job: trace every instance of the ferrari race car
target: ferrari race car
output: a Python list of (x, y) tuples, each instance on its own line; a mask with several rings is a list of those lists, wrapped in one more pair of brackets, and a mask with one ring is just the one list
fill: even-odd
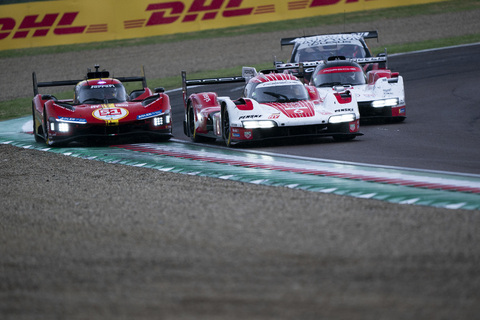
[[(293, 49), (288, 63), (303, 63), (307, 62), (325, 60), (333, 56), (343, 56), (347, 58), (365, 58), (372, 57), (372, 54), (366, 43), (365, 39), (378, 38), (378, 31), (367, 31), (365, 32), (356, 32), (333, 34), (319, 35), (315, 35), (281, 39), (281, 47), (293, 45)], [(310, 79), (310, 75), (313, 69), (305, 69), (303, 77), (307, 80), (307, 84)], [(379, 67), (375, 64), (364, 67), (370, 69)], [(279, 61), (274, 64), (283, 64), (283, 62)]]
[[(147, 86), (145, 76), (135, 77), (111, 78), (108, 71), (99, 71), (98, 64), (93, 72), (89, 70), (84, 80), (71, 80), (47, 82), (37, 82), (36, 73), (33, 71), (33, 84), (34, 96), (32, 104), (33, 122), (33, 133), (37, 142), (44, 142), (50, 146), (64, 145), (74, 141), (87, 141), (108, 142), (108, 139), (130, 136), (139, 137), (148, 137), (158, 141), (169, 140), (172, 136), (171, 106), (169, 98), (162, 88), (156, 88), (154, 93)], [(39, 87), (53, 87), (55, 86), (75, 86), (73, 99), (59, 100), (53, 95), (39, 93)], [(128, 94), (122, 82), (142, 82), (142, 89), (135, 90)]]
[(360, 65), (375, 61), (383, 60), (386, 65), (386, 57), (355, 59), (346, 59), (343, 57), (332, 57), (332, 58), (319, 62), (312, 74), (310, 84), (314, 86), (321, 92), (326, 92), (331, 91), (333, 86), (340, 86), (354, 94), (358, 103), (361, 120), (370, 119), (378, 119), (391, 120), (399, 122), (403, 121), (406, 117), (406, 108), (403, 77), (397, 72), (393, 72), (388, 69), (381, 69), (371, 70), (365, 73)]
[[(333, 90), (321, 93), (313, 86), (306, 86), (295, 76), (285, 73), (278, 73), (258, 72), (253, 68), (243, 67), (242, 76), (227, 78), (222, 78), (187, 80), (186, 73), (182, 70), (182, 77), (185, 113), (184, 123), (184, 133), (195, 141), (223, 139), (228, 147), (238, 143), (258, 141), (277, 138), (319, 136), (331, 136), (336, 140), (350, 140), (361, 134), (359, 130), (359, 113), (356, 99), (350, 92), (342, 87), (339, 91)], [(203, 92), (187, 95), (187, 86), (215, 85), (240, 82), (246, 83), (244, 90), (244, 97), (234, 100), (228, 97), (221, 97), (213, 92)]]

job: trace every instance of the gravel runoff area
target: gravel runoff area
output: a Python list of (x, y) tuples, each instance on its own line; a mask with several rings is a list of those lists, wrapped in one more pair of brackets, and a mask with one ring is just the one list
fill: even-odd
[[(480, 212), (394, 204), (378, 201), (184, 175), (70, 157), (52, 153), (0, 145), (0, 195), (2, 204), (0, 218), (0, 319), (390, 319), (474, 319), (480, 312)], [(12, 76), (0, 78), (1, 99), (10, 99), (19, 91), (25, 96), (31, 93), (31, 70), (37, 70), (42, 81), (74, 77), (95, 63), (128, 75), (145, 63), (148, 77), (175, 74), (182, 68), (192, 72), (213, 65), (220, 67), (258, 62), (259, 57), (278, 53), (280, 37), (304, 32), (284, 32), (123, 49), (93, 51), (0, 60), (1, 71)], [(389, 20), (345, 26), (348, 30), (379, 29), (381, 44), (422, 40), (479, 31), (479, 11)], [(329, 26), (308, 33), (342, 31), (344, 26)], [(19, 90), (4, 90), (6, 79)]]

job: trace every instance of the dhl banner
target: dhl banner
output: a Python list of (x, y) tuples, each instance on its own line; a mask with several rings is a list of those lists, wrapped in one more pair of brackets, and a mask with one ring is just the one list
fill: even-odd
[(44, 1), (5, 5), (0, 5), (0, 50), (106, 41), (163, 35), (261, 23), (340, 13), (442, 1), (443, 0), (138, 0), (134, 1), (122, 0), (65, 0), (61, 1)]

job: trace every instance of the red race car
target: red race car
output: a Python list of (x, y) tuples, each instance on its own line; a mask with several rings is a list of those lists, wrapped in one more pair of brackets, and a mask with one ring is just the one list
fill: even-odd
[[(130, 136), (152, 139), (156, 141), (168, 141), (172, 136), (171, 106), (169, 96), (165, 94), (163, 88), (156, 88), (154, 93), (147, 86), (145, 76), (111, 78), (108, 71), (99, 71), (98, 64), (93, 72), (89, 70), (84, 80), (71, 80), (47, 82), (37, 82), (36, 73), (33, 71), (33, 84), (34, 96), (32, 104), (33, 124), (33, 133), (37, 142), (44, 142), (50, 146), (56, 146), (65, 145), (73, 141), (100, 142), (104, 143), (110, 142), (115, 138)], [(52, 95), (38, 93), (38, 87), (71, 86), (75, 86), (73, 99), (61, 100)], [(135, 90), (128, 94), (122, 82), (142, 82), (142, 89)]]

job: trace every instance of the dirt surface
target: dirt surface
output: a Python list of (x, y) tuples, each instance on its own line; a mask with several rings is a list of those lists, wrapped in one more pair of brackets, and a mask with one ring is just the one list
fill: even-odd
[[(480, 211), (451, 210), (417, 206), (389, 204), (384, 202), (176, 174), (76, 158), (0, 144), (0, 194), (2, 205), (0, 219), (0, 319), (372, 319), (474, 319), (480, 312)], [(50, 76), (43, 81), (79, 76), (93, 63), (131, 75), (143, 63), (152, 77), (174, 74), (183, 69), (194, 71), (215, 63), (216, 67), (255, 63), (260, 56), (276, 54), (280, 37), (304, 33), (300, 31), (228, 38), (116, 50), (114, 60), (109, 52), (98, 51), (0, 60), (1, 71), (13, 72), (23, 90), (31, 91), (31, 70)], [(427, 39), (478, 31), (479, 11), (458, 14), (411, 18), (348, 26), (349, 30), (379, 29), (383, 44)], [(333, 26), (308, 32), (326, 32), (343, 30), (343, 26)], [(2, 99), (10, 98), (17, 90), (2, 91)], [(262, 46), (255, 55), (245, 48)], [(0, 78), (0, 88), (5, 88), (4, 77)]]

